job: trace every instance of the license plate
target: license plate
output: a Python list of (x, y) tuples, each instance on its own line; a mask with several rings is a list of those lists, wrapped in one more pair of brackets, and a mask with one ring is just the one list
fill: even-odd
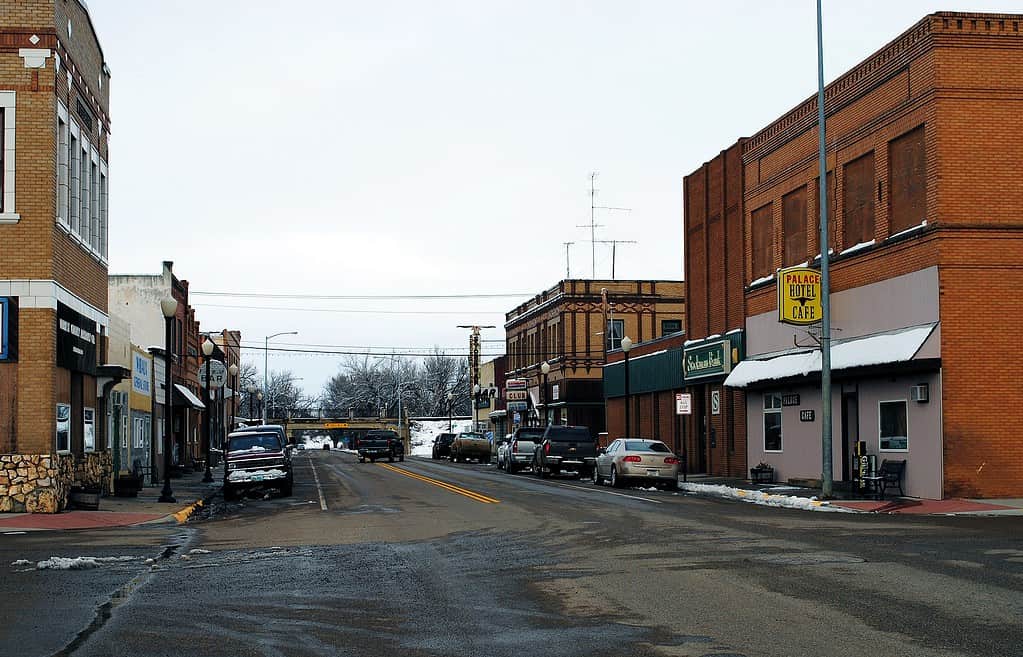
[(651, 477), (655, 477), (659, 476), (659, 472), (658, 470), (654, 470), (648, 469), (647, 472), (647, 476)]
[(254, 475), (250, 478), (254, 481), (263, 481), (264, 477), (263, 475)]

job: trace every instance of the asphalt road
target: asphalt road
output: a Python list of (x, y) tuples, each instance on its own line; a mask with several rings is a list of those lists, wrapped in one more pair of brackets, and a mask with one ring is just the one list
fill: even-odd
[[(360, 464), (348, 453), (315, 451), (297, 454), (294, 496), (215, 504), (210, 512), (184, 526), (0, 536), (0, 655), (37, 656), (179, 655), (552, 656), (713, 655), (720, 657), (1023, 655), (1023, 545), (1020, 518), (870, 516), (789, 511), (658, 491), (614, 490), (567, 478), (540, 480), (527, 473), (508, 475), (491, 467), (415, 459), (393, 464)], [(14, 560), (38, 561), (52, 556), (124, 557), (87, 570), (35, 570)]]

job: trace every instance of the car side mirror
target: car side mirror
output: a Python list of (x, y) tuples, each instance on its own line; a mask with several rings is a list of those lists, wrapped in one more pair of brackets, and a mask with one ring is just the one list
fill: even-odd
[(603, 447), (599, 447), (597, 451), (597, 454), (600, 455), (606, 454), (607, 449)]

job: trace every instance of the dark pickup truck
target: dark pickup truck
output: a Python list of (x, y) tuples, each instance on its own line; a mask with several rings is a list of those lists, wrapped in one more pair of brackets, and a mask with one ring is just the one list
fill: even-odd
[(592, 474), (597, 454), (597, 442), (586, 426), (574, 426), (548, 425), (534, 452), (533, 472), (543, 479), (564, 471), (573, 471), (583, 478), (589, 478)]
[(387, 430), (371, 430), (364, 436), (358, 439), (356, 447), (360, 462), (364, 462), (368, 459), (374, 462), (378, 459), (387, 458), (391, 463), (395, 460), (404, 461), (404, 446), (396, 432)]

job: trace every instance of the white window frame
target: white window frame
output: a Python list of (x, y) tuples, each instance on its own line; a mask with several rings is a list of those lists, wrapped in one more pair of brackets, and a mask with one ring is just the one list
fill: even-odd
[[(70, 403), (56, 403), (56, 411), (55, 442), (55, 451), (59, 454), (67, 454), (71, 453), (72, 433), (72, 421), (73, 417), (72, 408)], [(67, 415), (66, 442), (66, 446), (61, 449), (60, 438), (60, 407), (67, 407), (68, 411)]]
[(108, 202), (109, 178), (108, 167), (105, 161), (101, 158), (99, 161), (99, 172), (100, 176), (99, 185), (99, 209), (100, 231), (100, 242), (99, 254), (105, 263), (108, 258), (109, 236), (109, 222), (108, 215), (109, 207)]
[(69, 120), (69, 127), (70, 137), (68, 142), (69, 162), (69, 224), (72, 234), (76, 236), (80, 233), (80, 212), (81, 208), (80, 201), (80, 187), (81, 135), (79, 127), (74, 120)]
[[(96, 452), (95, 409), (90, 407), (83, 407), (83, 452), (88, 453)], [(90, 434), (90, 427), (91, 429), (91, 437)], [(91, 446), (90, 443), (90, 436), (91, 438)]]
[[(784, 440), (783, 436), (784, 428), (784, 423), (782, 410), (783, 406), (781, 393), (764, 393), (762, 403), (763, 411), (763, 415), (761, 423), (763, 451), (766, 453), (784, 453)], [(779, 449), (776, 450), (768, 449), (766, 443), (766, 416), (770, 414), (777, 414), (779, 423)], [(775, 398), (777, 402), (775, 405)]]
[(78, 236), (85, 245), (89, 245), (90, 226), (91, 222), (89, 193), (90, 189), (89, 175), (91, 162), (91, 149), (90, 144), (83, 134), (80, 139), (79, 168), (79, 225)]
[(93, 148), (90, 153), (89, 205), (90, 217), (90, 229), (87, 238), (87, 242), (90, 248), (95, 254), (99, 255), (99, 234), (100, 228), (99, 205), (99, 159), (98, 152)]
[(58, 103), (57, 164), (56, 220), (65, 229), (70, 230), (69, 204), (70, 200), (69, 182), (70, 178), (70, 124), (67, 110), (62, 103)]
[(16, 92), (4, 90), (0, 92), (0, 105), (2, 117), (0, 146), (3, 150), (0, 154), (0, 223), (16, 223), (20, 220), (20, 216), (17, 212), (16, 197)]
[[(908, 408), (909, 408), (908, 400), (904, 399), (891, 399), (887, 400), (878, 400), (878, 447), (880, 452), (901, 453), (909, 453), (910, 428)], [(906, 447), (902, 449), (883, 448), (881, 445), (882, 438), (881, 433), (882, 428), (881, 411), (881, 405), (887, 403), (902, 403), (905, 412), (906, 426), (906, 436), (904, 436), (906, 443)]]

